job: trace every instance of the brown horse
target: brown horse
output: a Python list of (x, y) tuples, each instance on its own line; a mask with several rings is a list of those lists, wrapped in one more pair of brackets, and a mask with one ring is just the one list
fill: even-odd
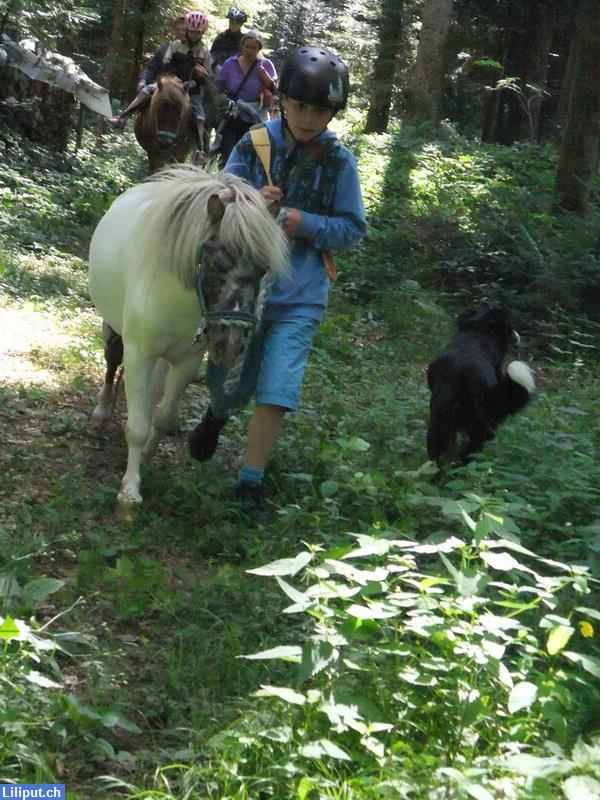
[(188, 97), (186, 93), (187, 85), (175, 76), (167, 75), (159, 78), (149, 103), (137, 115), (134, 127), (134, 133), (138, 142), (147, 154), (151, 174), (174, 162), (183, 163), (191, 150), (196, 144), (195, 124)]

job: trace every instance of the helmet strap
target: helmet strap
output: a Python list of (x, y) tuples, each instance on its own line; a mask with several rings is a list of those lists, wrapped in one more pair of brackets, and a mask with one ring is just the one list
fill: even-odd
[[(284, 132), (287, 131), (292, 139), (296, 148), (297, 146), (304, 147), (311, 147), (311, 143), (315, 142), (315, 136), (306, 142), (300, 142), (294, 135), (288, 123), (285, 111), (282, 106), (281, 111), (281, 119)], [(316, 146), (318, 147), (318, 143)]]
[(298, 146), (300, 143), (296, 138), (293, 133), (287, 121), (286, 113), (282, 107), (281, 112), (282, 125), (285, 132), (289, 133), (294, 143), (294, 146)]

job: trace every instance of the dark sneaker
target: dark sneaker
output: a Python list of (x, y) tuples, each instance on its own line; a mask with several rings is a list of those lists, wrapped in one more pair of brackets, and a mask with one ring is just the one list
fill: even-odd
[(211, 408), (209, 407), (202, 420), (196, 427), (191, 434), (189, 438), (189, 451), (192, 458), (201, 461), (209, 460), (214, 454), (218, 445), (220, 432), (227, 420), (215, 418)]
[(265, 504), (263, 488), (259, 485), (250, 484), (245, 482), (240, 482), (235, 488), (235, 495), (241, 503), (246, 514), (258, 523), (265, 523), (269, 521), (271, 515)]

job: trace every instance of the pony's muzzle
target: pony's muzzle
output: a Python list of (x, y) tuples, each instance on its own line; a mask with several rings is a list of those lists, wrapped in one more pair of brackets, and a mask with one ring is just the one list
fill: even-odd
[(228, 370), (233, 369), (238, 363), (239, 359), (243, 356), (246, 346), (249, 330), (243, 328), (231, 326), (223, 332), (215, 337), (212, 332), (208, 332), (208, 352), (210, 360), (216, 365)]

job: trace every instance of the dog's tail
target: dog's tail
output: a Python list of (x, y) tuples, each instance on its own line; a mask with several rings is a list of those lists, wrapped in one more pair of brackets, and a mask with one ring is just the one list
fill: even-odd
[(499, 417), (503, 418), (516, 413), (526, 406), (536, 390), (535, 380), (533, 370), (525, 363), (521, 361), (512, 361), (508, 365), (505, 375), (492, 390), (493, 398), (490, 398), (492, 405), (498, 412)]

